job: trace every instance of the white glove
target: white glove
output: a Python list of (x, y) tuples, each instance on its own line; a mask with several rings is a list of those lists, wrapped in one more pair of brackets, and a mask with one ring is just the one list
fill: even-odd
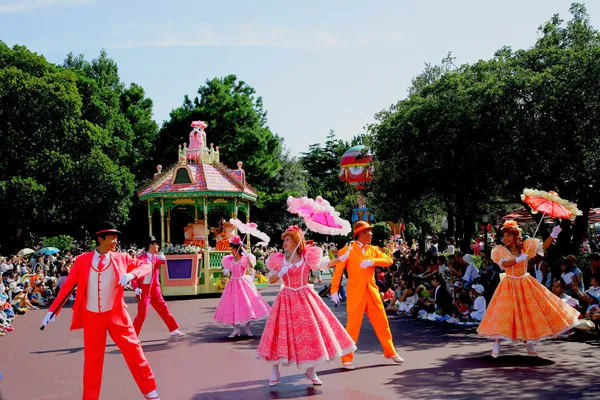
[(164, 254), (162, 252), (157, 254), (158, 259), (162, 261), (162, 262), (166, 262), (166, 258)]
[(354, 242), (352, 242), (349, 247), (347, 251), (342, 256), (337, 259), (342, 262), (343, 262), (347, 260), (350, 254), (353, 249)]
[(225, 268), (222, 269), (222, 273), (224, 276), (228, 276), (230, 274), (230, 270)]
[(141, 288), (136, 288), (135, 290), (135, 294), (138, 296), (141, 296), (142, 295), (142, 291)]
[(361, 268), (367, 268), (371, 266), (373, 266), (374, 263), (373, 260), (369, 259), (365, 260), (363, 260), (360, 265)]
[(135, 274), (131, 273), (127, 273), (127, 274), (122, 275), (119, 281), (119, 285), (124, 287), (125, 286), (133, 279), (136, 278)]
[(340, 301), (340, 297), (338, 292), (331, 294), (331, 300), (335, 303), (333, 304), (338, 304)]
[(521, 256), (516, 257), (515, 261), (518, 262), (527, 261), (528, 257), (528, 255), (524, 253), (520, 255)]
[(52, 312), (47, 312), (47, 313), (44, 318), (42, 324), (43, 327), (47, 326), (50, 322), (54, 322), (56, 317), (56, 315)]
[(552, 231), (550, 235), (552, 238), (556, 239), (558, 235), (562, 230), (563, 229), (559, 226), (555, 226)]
[(284, 265), (278, 274), (279, 279), (280, 278), (283, 278), (288, 272), (290, 267), (289, 264), (285, 264), (287, 265)]

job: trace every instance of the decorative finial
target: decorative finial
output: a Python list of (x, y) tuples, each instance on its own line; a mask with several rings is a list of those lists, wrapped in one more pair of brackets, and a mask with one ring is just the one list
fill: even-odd
[(213, 147), (213, 143), (210, 143), (211, 150)]
[(156, 168), (159, 175), (162, 171), (162, 167), (163, 169), (162, 165), (158, 164)]
[(241, 170), (243, 165), (244, 164), (240, 161), (238, 161), (237, 164), (238, 170)]

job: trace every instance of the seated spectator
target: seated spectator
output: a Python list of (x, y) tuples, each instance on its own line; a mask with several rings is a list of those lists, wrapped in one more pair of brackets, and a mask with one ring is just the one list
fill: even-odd
[(471, 318), (475, 321), (481, 321), (485, 313), (487, 304), (484, 295), (484, 287), (480, 284), (475, 284), (470, 288), (474, 293), (475, 298), (473, 303), (473, 307), (470, 308), (470, 314)]
[(570, 296), (565, 292), (566, 286), (565, 281), (561, 278), (557, 278), (554, 282), (552, 286), (552, 292), (566, 303), (579, 310), (579, 301)]
[(561, 266), (561, 278), (565, 284), (565, 290), (568, 296), (575, 296), (575, 292), (572, 288), (572, 282), (575, 281), (580, 291), (584, 291), (583, 282), (583, 277), (581, 271), (575, 267), (571, 257), (567, 257), (562, 259)]
[(478, 268), (474, 265), (473, 255), (469, 254), (465, 254), (463, 259), (468, 265), (466, 270), (462, 278), (463, 280), (463, 287), (470, 287), (480, 276)]
[(440, 274), (434, 274), (432, 277), (432, 283), (434, 287), (434, 293), (433, 297), (435, 306), (435, 308), (441, 310), (442, 315), (450, 315), (452, 312), (452, 306), (453, 304), (451, 295), (447, 292), (445, 281), (441, 278)]
[(467, 290), (463, 287), (461, 287), (456, 297), (455, 304), (456, 312), (453, 316), (456, 318), (463, 320), (469, 320), (469, 309), (472, 305), (472, 301), (469, 295)]
[(447, 248), (444, 252), (444, 254), (451, 256), (454, 255), (455, 251), (455, 242), (454, 238), (450, 237), (447, 240)]
[(591, 278), (591, 286), (584, 292), (582, 292), (576, 282), (572, 280), (572, 289), (579, 298), (584, 302), (588, 304), (586, 314), (592, 306), (600, 304), (600, 271), (596, 271), (596, 272)]
[(29, 309), (39, 309), (35, 306), (28, 300), (27, 296), (22, 287), (18, 286), (12, 290), (13, 294), (12, 305), (21, 311)]

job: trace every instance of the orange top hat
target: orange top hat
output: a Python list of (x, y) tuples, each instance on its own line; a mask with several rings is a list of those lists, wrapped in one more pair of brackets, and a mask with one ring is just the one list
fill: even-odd
[(353, 236), (356, 236), (362, 232), (367, 230), (371, 230), (374, 228), (368, 222), (364, 221), (359, 221), (355, 223), (353, 232)]

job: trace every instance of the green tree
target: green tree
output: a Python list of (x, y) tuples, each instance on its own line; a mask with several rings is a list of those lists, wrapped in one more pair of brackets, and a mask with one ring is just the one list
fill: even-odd
[[(134, 127), (120, 110), (121, 96), (125, 93), (116, 73), (116, 64), (103, 53), (89, 65), (82, 57), (69, 56), (64, 66), (56, 66), (22, 46), (9, 47), (0, 41), (0, 135), (3, 139), (0, 143), (0, 150), (4, 156), (0, 163), (0, 212), (3, 216), (5, 228), (0, 234), (0, 241), (13, 249), (21, 246), (34, 237), (55, 235), (58, 231), (77, 236), (86, 228), (90, 230), (99, 220), (110, 219), (120, 224), (128, 219), (134, 188), (134, 177), (130, 170), (135, 164), (131, 159), (131, 154), (138, 154), (134, 138)], [(136, 116), (132, 106), (124, 109)]]
[[(585, 213), (597, 198), (594, 190), (600, 164), (600, 154), (596, 151), (599, 139), (595, 127), (599, 125), (600, 103), (596, 95), (600, 89), (599, 34), (590, 24), (584, 5), (573, 4), (571, 8), (572, 20), (565, 25), (557, 15), (540, 28), (540, 38), (532, 49), (515, 51), (506, 47), (498, 50), (492, 59), (452, 69), (443, 66), (437, 69), (427, 66), (423, 76), (413, 81), (414, 88), (408, 97), (377, 115), (377, 123), (370, 127), (373, 137), (373, 148), (377, 157), (371, 198), (377, 210), (397, 219), (413, 220), (420, 226), (424, 225), (426, 215), (436, 214), (435, 209), (457, 219), (456, 234), (461, 237), (463, 250), (467, 248), (477, 216), (490, 209), (490, 204), (517, 202), (524, 187), (557, 189), (563, 197), (576, 201)], [(573, 242), (563, 250), (577, 250), (585, 233), (587, 214), (576, 223)], [(415, 209), (425, 210), (421, 215), (412, 215)]]

